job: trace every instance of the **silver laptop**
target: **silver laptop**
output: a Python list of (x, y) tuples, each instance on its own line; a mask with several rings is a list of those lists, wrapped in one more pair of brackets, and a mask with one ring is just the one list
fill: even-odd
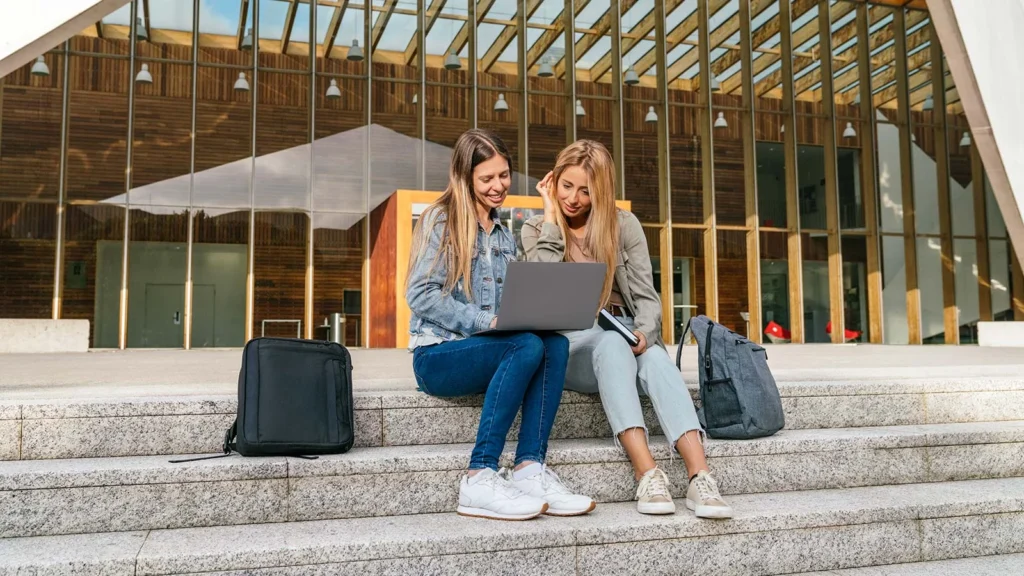
[(594, 326), (605, 275), (606, 265), (602, 263), (546, 263), (514, 261), (509, 263), (500, 304), (496, 328), (479, 334), (509, 331), (542, 331), (588, 329)]

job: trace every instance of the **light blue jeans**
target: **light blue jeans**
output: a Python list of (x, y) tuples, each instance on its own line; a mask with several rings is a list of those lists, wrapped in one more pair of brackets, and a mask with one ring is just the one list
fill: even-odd
[[(673, 450), (678, 439), (688, 432), (701, 429), (692, 399), (680, 373), (664, 348), (653, 344), (641, 356), (635, 356), (626, 341), (618, 334), (596, 326), (592, 329), (561, 332), (569, 339), (569, 359), (566, 374), (565, 389), (586, 393), (598, 393), (618, 446), (618, 434), (632, 428), (641, 428), (647, 431), (638, 394), (643, 393), (649, 396), (662, 429)], [(635, 329), (632, 319), (621, 317), (617, 319), (631, 330)]]

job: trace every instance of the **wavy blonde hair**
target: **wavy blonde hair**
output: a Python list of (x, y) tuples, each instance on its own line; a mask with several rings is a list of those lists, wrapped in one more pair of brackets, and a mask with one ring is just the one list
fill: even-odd
[(449, 182), (442, 196), (424, 210), (414, 230), (409, 267), (409, 277), (418, 260), (423, 256), (423, 248), (435, 225), (442, 225), (441, 243), (435, 259), (431, 264), (431, 271), (442, 258), (447, 271), (442, 293), (449, 294), (461, 280), (468, 300), (473, 301), (471, 275), (473, 258), (475, 254), (478, 225), (473, 180), (473, 172), (476, 166), (499, 155), (506, 160), (511, 171), (512, 161), (506, 146), (499, 136), (491, 131), (472, 128), (461, 135), (453, 148), (449, 171)]
[[(563, 173), (570, 167), (579, 167), (585, 171), (589, 180), (587, 188), (591, 199), (591, 206), (588, 216), (581, 248), (597, 262), (605, 263), (607, 267), (603, 286), (601, 303), (602, 307), (608, 303), (614, 278), (620, 234), (617, 208), (615, 204), (614, 187), (616, 175), (612, 156), (604, 145), (596, 141), (583, 139), (575, 142), (561, 151), (557, 158), (553, 173), (553, 194), (557, 195), (557, 187)], [(571, 261), (567, 243), (575, 241), (566, 219), (560, 208), (556, 213), (557, 223), (566, 241), (565, 261)]]

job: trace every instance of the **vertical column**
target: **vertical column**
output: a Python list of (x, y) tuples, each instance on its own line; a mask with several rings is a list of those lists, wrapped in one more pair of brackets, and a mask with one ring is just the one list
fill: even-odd
[(980, 154), (976, 146), (971, 146), (972, 180), (972, 189), (975, 223), (975, 232), (978, 273), (979, 305), (979, 321), (993, 321), (990, 260), (987, 219), (987, 201), (985, 191), (985, 173)]
[(842, 256), (839, 223), (839, 211), (835, 111), (833, 85), (832, 25), (829, 2), (823, 2), (818, 5), (819, 33), (819, 56), (822, 82), (820, 91), (823, 112), (826, 117), (824, 129), (825, 194), (830, 305), (830, 317), (832, 325), (831, 339), (833, 343), (843, 343), (845, 330)]
[(910, 124), (905, 11), (900, 8), (895, 10), (893, 23), (895, 51), (895, 67), (898, 109), (897, 113), (900, 147), (905, 255), (905, 269), (908, 324), (908, 343), (913, 344), (922, 344), (922, 325), (918, 279), (916, 240), (916, 218), (913, 186), (914, 186)]
[(190, 136), (189, 205), (187, 223), (186, 270), (184, 316), (184, 349), (189, 350), (191, 346), (193, 307), (193, 255), (194, 233), (194, 196), (195, 162), (196, 158), (195, 147), (198, 72), (199, 18), (200, 0), (193, 0), (191, 63), (192, 68), (191, 83)]
[(936, 168), (942, 268), (944, 339), (946, 344), (959, 344), (959, 312), (956, 301), (954, 246), (951, 213), (950, 183), (947, 126), (945, 81), (943, 71), (943, 54), (933, 23), (929, 23), (929, 37), (933, 39), (930, 45), (931, 77), (932, 94), (934, 102), (934, 112), (938, 117), (933, 130), (935, 140)]
[(529, 96), (528, 69), (527, 65), (528, 59), (527, 24), (528, 18), (526, 4), (529, 0), (519, 0), (516, 19), (517, 33), (516, 37), (518, 55), (517, 62), (520, 85), (519, 130), (518, 134), (519, 168), (519, 194), (524, 196), (530, 194), (529, 177), (529, 160), (528, 149), (529, 141), (528, 120)]
[(858, 92), (860, 100), (861, 172), (862, 199), (864, 204), (867, 251), (867, 288), (868, 318), (870, 343), (879, 344), (883, 342), (882, 272), (879, 251), (880, 238), (878, 224), (877, 177), (875, 173), (876, 157), (876, 136), (874, 128), (871, 82), (870, 40), (868, 15), (869, 7), (859, 3), (856, 8), (857, 43), (858, 49)]
[(259, 36), (260, 2), (256, 1), (253, 5), (253, 26), (252, 67), (253, 81), (250, 92), (251, 120), (250, 130), (251, 152), (250, 181), (249, 185), (250, 201), (250, 208), (246, 298), (246, 341), (254, 338), (254, 305), (255, 301), (254, 284), (255, 244), (256, 240), (255, 217), (256, 140), (255, 133), (257, 118), (257, 108), (256, 104), (259, 85), (259, 73), (258, 58), (260, 46)]
[(58, 197), (56, 231), (56, 245), (52, 315), (52, 319), (59, 319), (62, 313), (64, 247), (65, 241), (64, 235), (66, 210), (67, 147), (67, 142), (69, 118), (69, 66), (70, 56), (69, 41), (64, 41), (63, 48), (62, 87), (61, 136), (59, 167)]
[(755, 101), (753, 93), (752, 44), (751, 31), (751, 14), (749, 1), (741, 0), (739, 4), (740, 32), (741, 85), (743, 111), (740, 117), (744, 164), (744, 188), (747, 232), (746, 230), (748, 305), (748, 323), (754, 330), (748, 330), (748, 336), (753, 342), (762, 342), (760, 256), (760, 246), (757, 181), (756, 174), (756, 151), (754, 127)]
[(624, 159), (625, 153), (624, 149), (622, 83), (621, 23), (622, 5), (619, 0), (610, 0), (609, 13), (611, 17), (611, 25), (610, 29), (612, 37), (610, 56), (612, 61), (611, 72), (612, 79), (611, 88), (613, 102), (612, 111), (612, 131), (613, 147), (612, 151), (616, 172), (616, 199), (625, 199), (624, 186)]
[(365, 51), (365, 76), (364, 99), (365, 115), (364, 138), (364, 184), (366, 212), (363, 227), (363, 253), (361, 307), (361, 327), (362, 335), (359, 340), (364, 348), (369, 348), (371, 330), (373, 326), (373, 319), (371, 313), (371, 275), (372, 271), (371, 260), (372, 253), (369, 215), (372, 192), (372, 98), (373, 62), (375, 54), (370, 42), (372, 31), (372, 2), (364, 2), (364, 40), (363, 45), (367, 47)]
[(478, 9), (477, 0), (468, 0), (468, 19), (466, 25), (468, 41), (469, 58), (468, 59), (469, 97), (469, 124), (470, 128), (474, 129), (478, 127), (478, 115), (479, 97), (477, 73), (477, 30), (478, 20), (477, 11)]
[(656, 33), (655, 46), (658, 113), (657, 131), (658, 145), (658, 179), (660, 232), (659, 233), (659, 254), (661, 281), (662, 329), (662, 337), (665, 342), (670, 344), (675, 342), (674, 288), (673, 283), (674, 261), (672, 241), (671, 178), (669, 129), (670, 121), (670, 111), (668, 103), (667, 70), (667, 44), (665, 20), (666, 16), (665, 0), (655, 0)]
[(565, 73), (564, 79), (565, 87), (565, 104), (566, 144), (572, 144), (577, 138), (577, 118), (575, 112), (576, 90), (576, 70), (575, 65), (576, 61), (575, 46), (575, 0), (564, 0), (563, 20), (565, 51), (563, 58)]
[(124, 230), (122, 250), (122, 267), (119, 304), (118, 333), (118, 349), (126, 349), (127, 331), (128, 297), (130, 226), (130, 193), (132, 185), (133, 146), (134, 136), (134, 104), (135, 84), (133, 76), (135, 68), (136, 49), (135, 24), (137, 20), (138, 0), (132, 0), (130, 7), (130, 24), (128, 28), (129, 42), (129, 69), (127, 78), (128, 84), (128, 127), (126, 141), (125, 192), (126, 207), (124, 214)]
[[(426, 56), (426, 9), (425, 0), (416, 0), (417, 10), (417, 26), (416, 31), (417, 41), (418, 85), (417, 114), (419, 162), (417, 179), (418, 189), (425, 190), (426, 154), (425, 118), (427, 97), (426, 90), (426, 67), (427, 63)], [(381, 30), (382, 35), (387, 30)]]
[(309, 163), (307, 179), (307, 200), (309, 223), (307, 229), (306, 269), (304, 303), (304, 338), (313, 339), (314, 283), (315, 274), (314, 251), (314, 242), (313, 187), (315, 166), (314, 151), (317, 90), (317, 67), (316, 2), (310, 6), (309, 25), (309, 50), (310, 54), (309, 95), (309, 112), (307, 117), (309, 150)]
[(1011, 283), (1012, 287), (1011, 302), (1013, 310), (1013, 316), (1015, 321), (1024, 321), (1024, 272), (1022, 268), (1020, 260), (1017, 255), (1017, 251), (1010, 241), (1007, 242), (1010, 245), (1009, 254), (1011, 265)]
[(795, 106), (791, 6), (789, 0), (779, 0), (779, 15), (781, 62), (783, 93), (782, 103), (784, 136), (783, 141), (785, 168), (785, 181), (787, 212), (787, 255), (789, 272), (791, 341), (797, 343), (804, 343), (802, 256), (798, 187), (796, 141)]
[(698, 101), (700, 106), (699, 124), (701, 143), (703, 193), (703, 212), (704, 220), (703, 239), (705, 263), (705, 287), (706, 315), (713, 320), (718, 320), (717, 268), (717, 232), (714, 187), (711, 91), (710, 93), (709, 14), (708, 0), (697, 0), (698, 31), (699, 71), (700, 76)]

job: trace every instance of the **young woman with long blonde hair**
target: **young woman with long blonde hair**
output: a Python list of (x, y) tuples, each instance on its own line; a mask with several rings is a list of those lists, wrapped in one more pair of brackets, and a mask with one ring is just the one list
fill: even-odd
[[(562, 394), (568, 350), (568, 339), (556, 333), (501, 333), (472, 336), (495, 326), (508, 262), (516, 259), (516, 246), (511, 232), (496, 214), (506, 197), (511, 183), (511, 157), (499, 136), (484, 130), (469, 130), (458, 139), (452, 153), (448, 187), (440, 198), (423, 212), (414, 233), (406, 295), (411, 310), (410, 335), (414, 373), (420, 390), (442, 398), (484, 393), (482, 413), (468, 471), (460, 480), (458, 514), (506, 520), (525, 520), (543, 513), (558, 516), (586, 514), (597, 506), (591, 498), (571, 493), (544, 464), (549, 436)], [(514, 470), (497, 469), (508, 431), (521, 407), (522, 413)]]
[(636, 496), (638, 511), (647, 514), (670, 514), (676, 511), (667, 474), (658, 467), (650, 451), (639, 396), (639, 388), (649, 396), (669, 444), (682, 456), (689, 478), (685, 504), (701, 518), (730, 518), (733, 512), (720, 495), (705, 458), (699, 421), (689, 391), (661, 342), (661, 301), (654, 287), (651, 263), (643, 229), (634, 214), (616, 208), (614, 194), (615, 171), (612, 157), (601, 143), (582, 139), (562, 150), (552, 171), (536, 186), (544, 202), (544, 214), (530, 219), (523, 227), (522, 240), (529, 260), (547, 262), (601, 262), (608, 265), (603, 287), (602, 305), (635, 334), (639, 342), (634, 348), (618, 333), (597, 327), (565, 333), (570, 343), (565, 388), (587, 393), (598, 393), (615, 437), (630, 459), (638, 485)]

